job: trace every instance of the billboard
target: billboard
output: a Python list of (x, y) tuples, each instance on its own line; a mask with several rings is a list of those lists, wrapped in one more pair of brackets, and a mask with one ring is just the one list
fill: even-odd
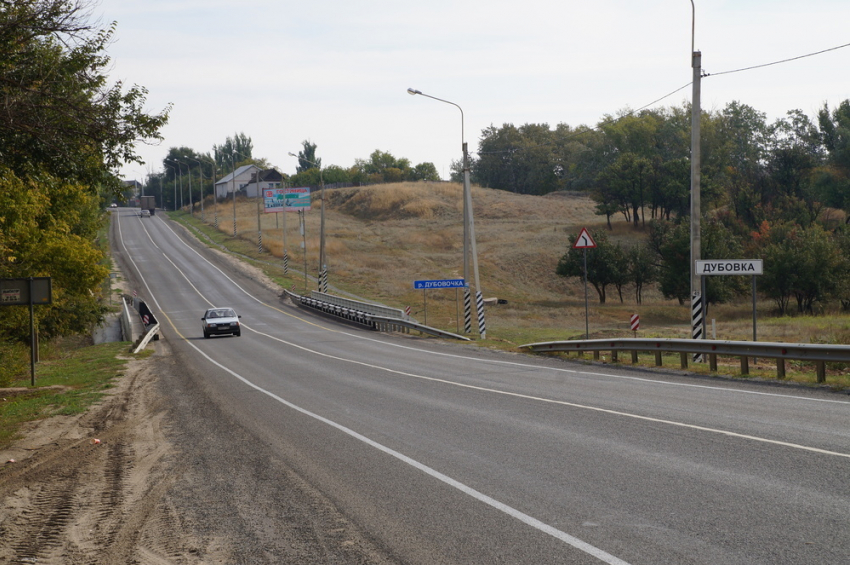
[(52, 281), (51, 277), (31, 277), (33, 278), (0, 279), (0, 306), (29, 305), (31, 300), (34, 305), (52, 304)]
[(276, 188), (263, 190), (264, 204), (264, 213), (288, 212), (309, 211), (311, 208), (310, 191), (310, 187), (298, 187), (296, 188)]

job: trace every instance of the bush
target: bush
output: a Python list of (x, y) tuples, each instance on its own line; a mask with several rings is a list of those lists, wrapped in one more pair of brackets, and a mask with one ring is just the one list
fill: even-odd
[(0, 366), (0, 388), (9, 387), (13, 382), (22, 378), (26, 375), (29, 368), (29, 349), (25, 345), (12, 341), (0, 340), (0, 359), (4, 359)]

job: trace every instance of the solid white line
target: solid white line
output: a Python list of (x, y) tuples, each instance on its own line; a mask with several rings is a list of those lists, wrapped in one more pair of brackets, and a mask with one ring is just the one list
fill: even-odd
[[(257, 391), (296, 411), (334, 428), (386, 454), (391, 456), (436, 479), (474, 498), (479, 501), (569, 545), (592, 556), (609, 565), (630, 565), (626, 562), (582, 540), (555, 528), (537, 519), (486, 495), (434, 469), (334, 421), (294, 404), (254, 383), (213, 359), (190, 341), (183, 341), (211, 363)], [(141, 272), (133, 261), (134, 266), (149, 292), (150, 290)], [(126, 250), (119, 224), (119, 234), (122, 246)], [(178, 331), (168, 317), (169, 322), (179, 335)], [(156, 302), (155, 296), (151, 293), (151, 298)], [(177, 269), (184, 278), (187, 276)], [(295, 346), (308, 351), (305, 347)], [(192, 288), (199, 292), (193, 284)], [(176, 267), (169, 258), (170, 263)]]
[[(256, 330), (247, 325), (241, 324), (245, 329), (292, 347), (318, 356), (403, 376), (501, 395), (582, 409), (634, 419), (716, 434), (773, 445), (785, 447), (826, 455), (850, 458), (850, 454), (832, 451), (814, 447), (755, 436), (724, 430), (614, 410), (547, 398), (528, 395), (472, 385), (407, 372), (345, 358), (317, 351)], [(440, 354), (450, 357), (479, 362), (491, 362), (541, 370), (541, 367), (506, 361), (483, 360), (449, 354)], [(218, 270), (240, 290), (264, 306), (270, 307), (246, 291), (214, 265), (208, 261), (206, 262)], [(584, 374), (577, 371), (562, 369), (552, 369), (558, 371)], [(419, 351), (424, 351), (406, 346), (399, 346), (405, 349)], [(202, 259), (206, 261), (197, 251), (188, 247)], [(177, 268), (191, 286), (191, 281)], [(345, 332), (338, 332), (348, 336), (359, 337)], [(363, 338), (383, 344), (387, 342)], [(194, 287), (200, 296), (199, 291)]]
[[(743, 390), (726, 387), (712, 386), (687, 383), (675, 383), (661, 380), (597, 372), (550, 367), (510, 361), (477, 358), (448, 353), (422, 349), (350, 333), (340, 330), (324, 328), (337, 333), (353, 338), (407, 350), (463, 360), (511, 366), (537, 370), (545, 370), (557, 372), (642, 382), (663, 386), (694, 388), (726, 393), (765, 396), (778, 398), (827, 403), (834, 403), (848, 405), (850, 402), (839, 400), (807, 397), (758, 391)], [(204, 257), (179, 237), (168, 224), (164, 224), (166, 228), (170, 230), (181, 243), (216, 270), (247, 296), (264, 306), (269, 307), (279, 312), (281, 311), (264, 303), (239, 285), (220, 269)]]

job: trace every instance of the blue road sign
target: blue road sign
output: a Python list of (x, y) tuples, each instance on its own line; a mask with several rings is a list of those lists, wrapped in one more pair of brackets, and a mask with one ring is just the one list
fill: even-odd
[(464, 279), (445, 279), (443, 280), (428, 280), (414, 281), (414, 289), (435, 289), (458, 288), (464, 288), (467, 286)]

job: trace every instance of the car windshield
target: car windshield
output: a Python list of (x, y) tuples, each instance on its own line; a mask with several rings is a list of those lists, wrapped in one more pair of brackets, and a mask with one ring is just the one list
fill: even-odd
[(234, 311), (230, 309), (217, 309), (213, 310), (209, 310), (206, 317), (209, 319), (214, 318), (236, 317)]

